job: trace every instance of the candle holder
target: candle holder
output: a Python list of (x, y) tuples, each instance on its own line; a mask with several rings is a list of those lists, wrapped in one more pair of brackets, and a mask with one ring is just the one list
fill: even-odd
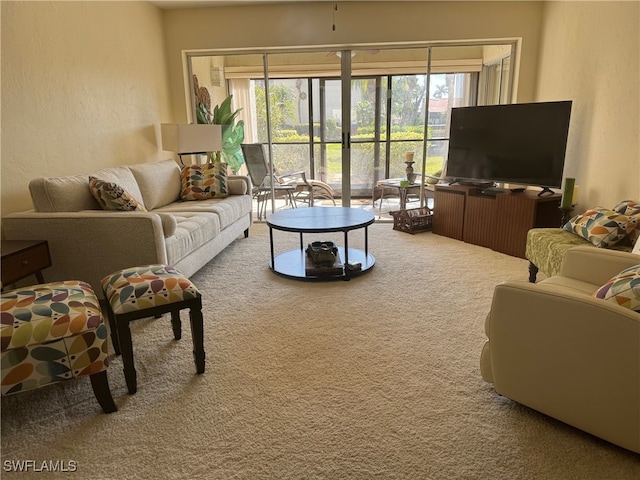
[(406, 170), (406, 177), (410, 184), (413, 184), (416, 178), (416, 175), (413, 168), (415, 152), (405, 152), (405, 164), (407, 165)]
[(572, 215), (573, 208), (572, 206), (568, 207), (562, 207), (562, 206), (558, 208), (560, 209), (562, 213), (561, 218), (561, 227), (562, 227), (571, 219)]
[(414, 161), (405, 161), (406, 166), (407, 164), (406, 171), (406, 177), (410, 184), (413, 184), (416, 178), (416, 175), (413, 168)]

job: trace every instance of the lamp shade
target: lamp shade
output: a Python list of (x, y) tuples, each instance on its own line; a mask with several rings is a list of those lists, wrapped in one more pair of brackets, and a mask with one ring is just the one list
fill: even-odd
[(220, 125), (204, 124), (161, 124), (162, 150), (177, 152), (179, 154), (191, 154), (213, 152), (222, 150), (222, 133)]

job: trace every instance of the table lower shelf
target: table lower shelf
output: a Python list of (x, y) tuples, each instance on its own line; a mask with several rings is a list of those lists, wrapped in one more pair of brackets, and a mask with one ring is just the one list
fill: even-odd
[[(336, 275), (306, 275), (306, 252), (302, 249), (290, 250), (276, 255), (274, 259), (275, 267), (270, 262), (270, 266), (273, 272), (289, 278), (295, 278), (305, 280), (313, 280), (318, 281), (344, 279), (348, 279), (359, 275), (370, 270), (375, 265), (375, 258), (371, 253), (367, 254), (362, 250), (353, 248), (349, 248), (348, 253), (348, 259), (350, 263), (358, 261), (361, 265), (361, 270), (346, 272)], [(340, 257), (343, 262), (345, 261), (345, 252), (344, 247), (338, 247)]]

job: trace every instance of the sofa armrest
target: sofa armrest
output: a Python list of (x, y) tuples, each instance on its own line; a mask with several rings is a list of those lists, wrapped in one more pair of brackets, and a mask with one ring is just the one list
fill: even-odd
[(498, 393), (546, 414), (624, 447), (637, 451), (640, 446), (640, 328), (640, 314), (610, 302), (549, 285), (520, 282), (506, 282), (496, 287), (488, 320), (490, 363), (495, 388)]
[(596, 285), (603, 285), (610, 279), (625, 269), (636, 265), (640, 265), (640, 256), (631, 253), (588, 246), (578, 246), (567, 250), (561, 266), (560, 275)]
[(231, 194), (236, 195), (242, 195), (247, 194), (251, 192), (252, 188), (251, 182), (248, 176), (238, 175), (229, 175), (228, 178), (229, 189)]
[(11, 214), (2, 218), (2, 235), (5, 240), (47, 240), (51, 254), (52, 266), (43, 272), (46, 281), (81, 280), (88, 282), (99, 296), (102, 297), (101, 278), (120, 269), (138, 265), (166, 263), (167, 259), (162, 221), (158, 214), (143, 212), (111, 212), (98, 210), (75, 212), (41, 213), (31, 211)]

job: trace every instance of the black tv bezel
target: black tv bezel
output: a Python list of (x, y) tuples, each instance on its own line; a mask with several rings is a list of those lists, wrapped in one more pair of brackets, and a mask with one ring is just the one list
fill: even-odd
[[(545, 189), (556, 188), (561, 188), (564, 175), (564, 167), (566, 159), (566, 151), (568, 140), (572, 107), (573, 100), (561, 100), (563, 101), (532, 102), (508, 104), (456, 107), (452, 109), (451, 122), (451, 126), (449, 134), (449, 138), (447, 164), (447, 170), (446, 174), (451, 183), (482, 186), (494, 185), (498, 183), (541, 187)], [(449, 161), (451, 157), (452, 146), (451, 139), (454, 132), (454, 111), (458, 110), (473, 109), (509, 109), (509, 107), (518, 107), (552, 105), (558, 106), (562, 104), (567, 105), (566, 115), (566, 127), (563, 127), (564, 136), (562, 142), (562, 167), (557, 182), (550, 182), (548, 178), (537, 181), (530, 178), (510, 177), (481, 178), (477, 177), (452, 175), (449, 171)]]

